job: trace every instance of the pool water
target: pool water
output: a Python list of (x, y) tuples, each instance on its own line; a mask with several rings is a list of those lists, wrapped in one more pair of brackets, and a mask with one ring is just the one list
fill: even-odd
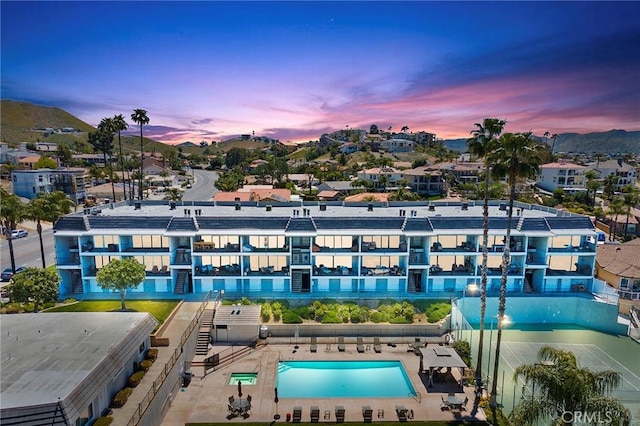
[(231, 373), (229, 383), (231, 385), (237, 385), (238, 381), (240, 381), (242, 385), (255, 385), (257, 380), (257, 373)]
[(417, 395), (405, 370), (400, 361), (284, 361), (279, 363), (277, 383), (278, 393), (280, 397), (311, 398), (389, 398), (412, 397)]

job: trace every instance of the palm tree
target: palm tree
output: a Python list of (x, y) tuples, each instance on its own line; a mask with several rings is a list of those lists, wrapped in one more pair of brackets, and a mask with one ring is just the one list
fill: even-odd
[(502, 274), (500, 287), (498, 313), (498, 327), (495, 359), (493, 373), (490, 404), (492, 408), (496, 407), (496, 399), (500, 353), (500, 349), (506, 302), (507, 280), (508, 268), (510, 264), (510, 250), (511, 228), (513, 213), (513, 206), (516, 196), (516, 185), (518, 178), (534, 177), (537, 173), (541, 162), (540, 153), (540, 146), (532, 137), (532, 132), (525, 133), (507, 133), (502, 136), (488, 157), (493, 166), (492, 174), (498, 178), (507, 177), (510, 188), (508, 217), (506, 230), (505, 245), (502, 260)]
[[(618, 387), (622, 377), (616, 371), (608, 370), (595, 372), (585, 367), (580, 367), (575, 356), (572, 352), (544, 345), (538, 352), (538, 363), (521, 365), (515, 369), (513, 378), (516, 382), (520, 377), (528, 384), (532, 385), (533, 390), (539, 391), (530, 398), (525, 398), (516, 406), (509, 419), (512, 424), (537, 424), (539, 420), (553, 418), (556, 425), (569, 425), (573, 423), (573, 413), (579, 412), (593, 418), (612, 419), (606, 423), (613, 425), (630, 425), (632, 413), (617, 400), (605, 394)], [(565, 414), (572, 413), (571, 417)]]
[(37, 231), (39, 236), (42, 264), (42, 268), (46, 268), (46, 262), (42, 234), (42, 228), (41, 221), (45, 221), (54, 223), (63, 215), (70, 213), (75, 204), (71, 199), (67, 197), (65, 193), (61, 191), (54, 191), (50, 193), (41, 193), (35, 198), (30, 201), (27, 207), (26, 217), (37, 222)]
[(406, 125), (405, 125), (401, 128), (401, 132), (404, 133), (406, 133), (409, 129), (410, 128)]
[(604, 196), (611, 200), (615, 194), (618, 181), (618, 176), (614, 174), (609, 174), (611, 175), (606, 176), (604, 180), (603, 193)]
[(586, 184), (586, 188), (588, 192), (593, 192), (592, 207), (596, 207), (595, 206), (597, 191), (600, 186), (600, 182), (597, 179), (597, 173), (591, 169), (590, 171), (586, 172), (585, 176), (587, 181)]
[(619, 215), (625, 213), (625, 207), (624, 209), (623, 199), (617, 197), (611, 201), (607, 207), (606, 213), (611, 219), (609, 226), (609, 241), (613, 241), (615, 239), (615, 235), (617, 226), (617, 220)]
[(166, 190), (164, 199), (166, 200), (175, 201), (179, 201), (183, 198), (183, 193), (180, 189), (172, 187)]
[(143, 143), (143, 126), (149, 123), (149, 119), (147, 115), (147, 111), (143, 109), (135, 109), (131, 115), (131, 119), (140, 126), (140, 168), (139, 191), (139, 199), (141, 200), (143, 196), (143, 181), (142, 183), (143, 169), (144, 152)]
[(487, 155), (491, 151), (491, 147), (496, 143), (496, 138), (501, 134), (503, 129), (506, 124), (506, 120), (495, 118), (485, 118), (482, 123), (474, 123), (475, 129), (470, 132), (474, 136), (466, 141), (470, 152), (477, 157), (484, 159), (484, 165), (485, 169), (484, 174), (483, 231), (482, 256), (480, 296), (481, 300), (480, 313), (480, 333), (477, 360), (475, 372), (475, 380), (478, 391), (482, 385), (482, 362), (483, 346), (484, 328), (486, 309), (486, 297), (487, 277), (489, 218), (488, 206), (489, 194), (489, 176), (490, 166), (487, 159)]
[(550, 135), (550, 132), (546, 131), (545, 131), (543, 135), (545, 139), (545, 145), (548, 145), (548, 139)]
[(112, 159), (113, 143), (113, 137), (117, 131), (113, 118), (103, 118), (97, 127), (104, 133), (104, 146), (105, 148), (104, 153), (105, 157), (108, 153), (109, 159), (109, 173), (112, 192), (112, 202), (116, 202), (115, 188), (114, 184), (113, 165)]
[(551, 135), (552, 140), (553, 138), (553, 143), (551, 149), (551, 154), (553, 157), (553, 153), (555, 148), (556, 141), (558, 136), (559, 135), (555, 133)]
[(622, 203), (626, 208), (626, 221), (624, 234), (624, 238), (626, 241), (628, 234), (628, 230), (629, 220), (631, 212), (631, 208), (635, 207), (639, 200), (638, 191), (634, 186), (629, 184), (625, 186), (622, 190), (622, 195), (623, 199)]
[[(123, 174), (123, 181), (124, 179), (124, 171), (125, 173), (124, 164), (124, 159), (122, 150), (121, 137), (121, 132), (128, 128), (128, 124), (125, 120), (122, 114), (118, 114), (120, 115), (115, 115), (112, 119), (113, 129), (117, 132), (118, 136), (119, 155), (120, 165), (121, 170)], [(127, 198), (126, 189), (126, 185), (123, 184), (123, 197), (125, 201)], [(129, 180), (128, 172), (127, 174), (127, 180)]]
[(20, 200), (18, 196), (7, 191), (4, 187), (0, 187), (0, 222), (5, 233), (8, 242), (10, 254), (11, 267), (14, 272), (16, 268), (15, 263), (15, 258), (13, 248), (12, 235), (11, 231), (15, 229), (17, 225), (26, 219), (26, 206)]

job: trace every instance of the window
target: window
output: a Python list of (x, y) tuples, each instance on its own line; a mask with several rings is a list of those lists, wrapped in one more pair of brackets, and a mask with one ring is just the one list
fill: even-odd
[(139, 353), (143, 353), (145, 349), (145, 342), (142, 342), (139, 347)]

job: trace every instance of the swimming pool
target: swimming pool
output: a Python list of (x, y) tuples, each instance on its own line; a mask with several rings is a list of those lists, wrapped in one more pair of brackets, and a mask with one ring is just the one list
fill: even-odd
[(389, 398), (412, 397), (417, 395), (405, 370), (400, 361), (281, 361), (278, 368), (277, 389), (280, 397), (313, 398), (358, 398), (362, 397), (377, 398)]
[(232, 373), (230, 376), (229, 384), (232, 385), (236, 384), (240, 381), (244, 385), (255, 385), (257, 381), (257, 373)]

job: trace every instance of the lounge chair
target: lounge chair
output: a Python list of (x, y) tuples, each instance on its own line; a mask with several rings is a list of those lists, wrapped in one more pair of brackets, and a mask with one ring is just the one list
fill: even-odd
[(339, 352), (343, 352), (345, 351), (345, 347), (344, 338), (345, 337), (341, 336), (339, 337), (338, 338), (338, 348)]
[(407, 416), (408, 410), (402, 405), (396, 405), (395, 410), (396, 408), (396, 411), (399, 421), (404, 422), (408, 421), (407, 420)]
[(466, 396), (461, 406), (462, 409), (466, 411), (467, 409), (467, 405), (469, 401), (469, 398), (467, 397)]
[(357, 349), (358, 353), (363, 353), (365, 352), (365, 348), (363, 342), (363, 338), (361, 337), (357, 337)]
[(377, 353), (381, 353), (381, 346), (379, 337), (374, 337), (374, 342), (373, 347), (375, 352)]
[(317, 339), (316, 335), (311, 337), (310, 352), (315, 353), (317, 352)]
[(450, 409), (448, 402), (443, 398), (445, 397), (441, 395), (441, 402), (440, 406), (441, 410), (449, 410), (449, 407)]
[(411, 346), (411, 347), (416, 355), (420, 355), (421, 354), (420, 349), (422, 346), (422, 344), (419, 337), (415, 337), (414, 341)]
[(310, 412), (311, 422), (313, 423), (317, 423), (319, 422), (320, 412), (319, 407), (317, 406), (311, 406)]
[(343, 423), (345, 418), (345, 410), (343, 406), (335, 406), (335, 411), (336, 423)]
[(299, 406), (295, 406), (293, 409), (292, 422), (295, 423), (299, 423), (301, 422), (302, 414), (302, 408)]
[(373, 410), (372, 410), (370, 406), (363, 406), (362, 409), (362, 413), (364, 422), (367, 423), (371, 423), (372, 421)]

